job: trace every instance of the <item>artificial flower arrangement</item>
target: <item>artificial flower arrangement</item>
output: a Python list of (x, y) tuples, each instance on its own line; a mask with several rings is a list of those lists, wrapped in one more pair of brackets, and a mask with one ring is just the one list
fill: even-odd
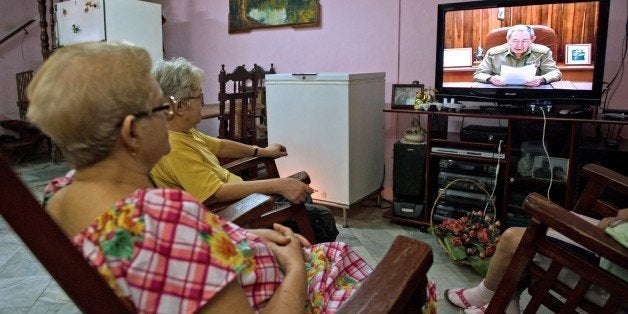
[(467, 215), (457, 219), (446, 219), (441, 224), (434, 227), (433, 232), (441, 245), (448, 253), (451, 260), (471, 266), (480, 275), (485, 276), (492, 256), (495, 252), (496, 246), (501, 234), (499, 221), (495, 220), (493, 215), (483, 213), (482, 211), (469, 211)]

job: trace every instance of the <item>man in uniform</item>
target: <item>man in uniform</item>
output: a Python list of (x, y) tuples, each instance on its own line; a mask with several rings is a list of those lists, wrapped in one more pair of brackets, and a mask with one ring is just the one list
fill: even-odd
[(533, 64), (536, 68), (536, 75), (524, 83), (524, 85), (533, 87), (561, 80), (562, 75), (555, 62), (552, 58), (552, 51), (547, 47), (543, 45), (533, 43), (536, 38), (534, 31), (530, 26), (524, 25), (515, 25), (508, 30), (506, 35), (507, 43), (492, 48), (488, 50), (483, 60), (479, 65), (473, 76), (475, 82), (488, 83), (498, 86), (502, 86), (506, 85), (500, 76), (500, 70), (502, 65), (513, 67), (521, 67)]

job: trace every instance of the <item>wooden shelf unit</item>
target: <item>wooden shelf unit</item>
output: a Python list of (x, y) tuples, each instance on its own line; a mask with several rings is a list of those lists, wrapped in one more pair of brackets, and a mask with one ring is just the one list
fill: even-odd
[[(426, 118), (426, 155), (424, 176), (425, 176), (424, 210), (420, 217), (415, 219), (395, 216), (392, 209), (386, 212), (382, 216), (397, 222), (421, 226), (429, 226), (432, 207), (438, 190), (437, 179), (439, 170), (438, 161), (445, 158), (454, 160), (471, 161), (497, 165), (497, 160), (492, 158), (486, 158), (431, 152), (434, 146), (497, 152), (497, 144), (462, 141), (458, 132), (451, 132), (447, 129), (448, 119), (453, 117), (466, 118), (496, 119), (507, 121), (507, 140), (502, 145), (501, 153), (505, 154), (505, 158), (501, 159), (496, 191), (497, 218), (505, 224), (509, 208), (518, 207), (510, 202), (513, 187), (518, 189), (522, 185), (541, 186), (549, 184), (549, 180), (517, 177), (517, 162), (521, 154), (519, 147), (521, 142), (512, 144), (514, 140), (522, 138), (519, 133), (521, 125), (530, 124), (542, 125), (544, 118), (540, 115), (510, 114), (467, 112), (423, 111), (408, 109), (391, 109), (388, 103), (383, 112), (402, 114), (409, 114)], [(576, 180), (579, 164), (575, 162), (579, 148), (582, 143), (582, 126), (586, 124), (600, 125), (605, 124), (627, 125), (628, 121), (603, 120), (601, 114), (594, 114), (592, 118), (572, 118), (567, 116), (551, 115), (546, 116), (546, 124), (564, 132), (565, 141), (561, 141), (563, 147), (552, 147), (552, 150), (562, 152), (557, 156), (553, 155), (551, 150), (549, 156), (569, 159), (569, 167), (567, 171), (568, 182), (552, 182), (552, 191), (559, 190), (560, 199), (551, 199), (566, 208), (571, 209), (576, 198)], [(546, 134), (544, 138), (552, 140), (552, 134)], [(540, 135), (535, 140), (541, 141)]]

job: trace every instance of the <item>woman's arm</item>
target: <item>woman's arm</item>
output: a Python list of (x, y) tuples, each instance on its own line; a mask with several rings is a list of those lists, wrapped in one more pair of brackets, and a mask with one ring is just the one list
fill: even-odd
[(598, 224), (598, 228), (603, 229), (604, 229), (609, 226), (609, 224), (617, 225), (621, 223), (625, 223), (628, 219), (628, 208), (620, 210), (619, 209), (617, 216), (613, 217), (608, 217), (601, 220)]
[(280, 157), (287, 156), (287, 151), (285, 147), (281, 145), (277, 144), (272, 144), (265, 148), (258, 147), (245, 144), (225, 139), (221, 139), (220, 148), (216, 155), (217, 157), (234, 158), (252, 157), (256, 156), (263, 157)]
[[(301, 240), (288, 228), (275, 223), (274, 230), (290, 241), (279, 241), (281, 237), (270, 236), (270, 241), (266, 241), (266, 243), (274, 253), (285, 273), (284, 279), (262, 311), (266, 313), (302, 313), (305, 307), (306, 289), (306, 285), (305, 266), (303, 260), (303, 253)], [(200, 313), (252, 313), (252, 309), (240, 284), (237, 279), (231, 282), (198, 311)], [(274, 240), (279, 243), (284, 242), (288, 242), (284, 245), (277, 245)]]
[[(271, 179), (257, 180), (237, 182), (226, 182), (216, 191), (212, 197), (219, 202), (224, 202), (238, 200), (253, 193), (270, 194), (280, 194), (292, 203), (301, 203), (306, 201), (308, 196), (315, 191), (304, 183), (292, 178), (273, 178)], [(206, 204), (210, 207), (213, 200), (210, 198)]]

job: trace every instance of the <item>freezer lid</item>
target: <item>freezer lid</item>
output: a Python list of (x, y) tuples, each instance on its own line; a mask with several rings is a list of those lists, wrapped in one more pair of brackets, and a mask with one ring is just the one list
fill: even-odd
[(319, 73), (313, 72), (304, 72), (302, 73), (291, 73), (267, 74), (265, 77), (266, 84), (278, 81), (342, 81), (372, 79), (385, 79), (385, 72), (359, 73), (339, 73), (323, 72)]

